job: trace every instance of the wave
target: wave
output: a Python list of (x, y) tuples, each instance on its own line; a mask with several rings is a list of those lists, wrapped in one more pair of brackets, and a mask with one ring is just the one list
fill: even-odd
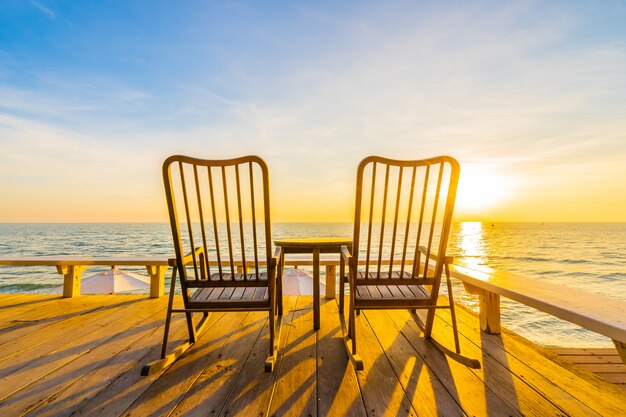
[(598, 278), (603, 281), (615, 282), (616, 281), (622, 281), (620, 280), (626, 281), (626, 273), (616, 272), (615, 273), (611, 273), (600, 275)]

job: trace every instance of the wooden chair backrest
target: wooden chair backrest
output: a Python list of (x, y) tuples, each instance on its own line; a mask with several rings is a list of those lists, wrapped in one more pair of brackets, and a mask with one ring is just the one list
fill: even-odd
[[(388, 277), (405, 277), (426, 285), (438, 284), (443, 268), (460, 170), (458, 162), (453, 157), (443, 156), (413, 161), (394, 160), (371, 155), (360, 162), (357, 173), (357, 178), (353, 248), (353, 254), (357, 263), (364, 259), (367, 284), (381, 283), (381, 273), (389, 273)], [(436, 253), (434, 269), (420, 267), (421, 262), (434, 258)]]
[[(269, 265), (272, 245), (270, 215), (269, 188), (269, 173), (266, 163), (256, 155), (224, 160), (206, 160), (185, 156), (175, 155), (166, 159), (163, 165), (163, 176), (176, 257), (176, 265), (183, 287), (240, 285), (251, 286), (267, 286), (267, 280), (260, 280), (261, 264)], [(243, 273), (248, 275), (244, 281), (233, 282), (232, 277), (237, 271), (235, 259), (243, 261)], [(245, 265), (253, 262), (254, 266), (251, 272)]]

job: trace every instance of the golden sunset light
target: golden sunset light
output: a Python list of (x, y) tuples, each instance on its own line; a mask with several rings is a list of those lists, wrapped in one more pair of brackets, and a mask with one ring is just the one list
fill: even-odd
[(626, 0), (553, 0), (217, 1), (195, 0), (1, 0), (0, 5), (0, 416), (357, 417), (626, 416)]

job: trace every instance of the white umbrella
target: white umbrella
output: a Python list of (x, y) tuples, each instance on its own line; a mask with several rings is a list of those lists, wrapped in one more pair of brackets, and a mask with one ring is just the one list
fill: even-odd
[[(282, 283), (283, 295), (306, 295), (310, 296), (313, 295), (313, 277), (302, 270), (296, 269), (290, 269), (284, 271)], [(320, 285), (320, 294), (325, 294), (325, 284), (321, 282)]]
[[(111, 269), (88, 277), (81, 280), (81, 294), (109, 294), (129, 291), (150, 288), (150, 278), (148, 277), (133, 273), (119, 270), (116, 266)], [(54, 290), (55, 293), (62, 292), (63, 287), (59, 287)]]

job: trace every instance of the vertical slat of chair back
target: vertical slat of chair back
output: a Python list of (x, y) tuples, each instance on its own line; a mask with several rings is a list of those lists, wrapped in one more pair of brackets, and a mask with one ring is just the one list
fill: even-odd
[[(254, 155), (228, 160), (206, 160), (183, 156), (171, 156), (163, 164), (163, 176), (179, 275), (184, 288), (196, 285), (227, 285), (239, 271), (245, 274), (245, 282), (267, 285), (260, 280), (260, 260), (268, 264), (271, 256), (271, 232), (269, 198), (269, 174), (265, 162)], [(259, 233), (259, 228), (263, 228), (265, 233)]]
[[(369, 282), (391, 278), (414, 278), (440, 277), (443, 269), (443, 262), (439, 262), (445, 256), (459, 174), (459, 165), (454, 158), (443, 156), (424, 160), (406, 161), (394, 160), (378, 157), (366, 157), (358, 167), (353, 250), (356, 261), (365, 259), (365, 276)], [(428, 260), (435, 252), (439, 259), (429, 265)]]

